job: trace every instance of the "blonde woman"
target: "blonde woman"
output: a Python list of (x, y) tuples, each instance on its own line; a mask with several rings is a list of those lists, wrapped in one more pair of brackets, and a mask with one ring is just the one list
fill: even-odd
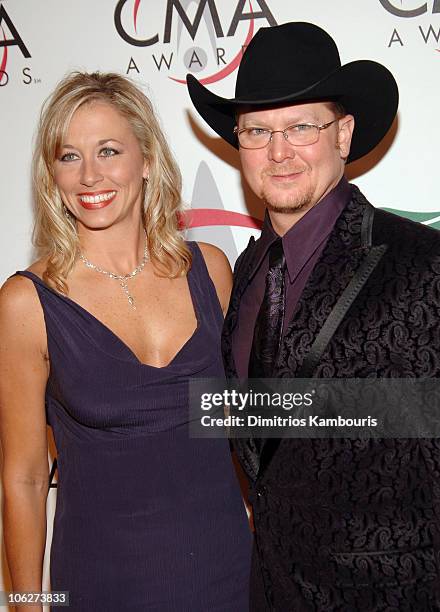
[(35, 241), (42, 258), (7, 281), (0, 294), (1, 369), (0, 374), (1, 439), (3, 447), (4, 536), (14, 591), (41, 591), (46, 519), (45, 508), (48, 485), (46, 422), (53, 428), (58, 458), (58, 491), (51, 552), (51, 589), (69, 591), (71, 611), (242, 612), (247, 609), (250, 540), (245, 513), (225, 440), (190, 440), (187, 426), (188, 378), (223, 376), (219, 337), (231, 284), (230, 268), (223, 254), (212, 245), (185, 243), (179, 231), (180, 175), (148, 100), (134, 84), (120, 75), (73, 73), (60, 83), (42, 110), (34, 161), (36, 197)]

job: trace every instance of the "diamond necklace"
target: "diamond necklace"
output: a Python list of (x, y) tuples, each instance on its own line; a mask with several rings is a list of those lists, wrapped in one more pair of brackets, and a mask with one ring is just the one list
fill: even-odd
[(81, 252), (79, 257), (86, 267), (111, 278), (118, 280), (122, 289), (126, 295), (131, 308), (136, 309), (135, 301), (128, 288), (127, 281), (134, 277), (143, 270), (148, 259), (148, 248), (146, 243), (142, 260), (138, 266), (130, 273), (123, 275), (116, 274), (103, 269), (89, 261)]

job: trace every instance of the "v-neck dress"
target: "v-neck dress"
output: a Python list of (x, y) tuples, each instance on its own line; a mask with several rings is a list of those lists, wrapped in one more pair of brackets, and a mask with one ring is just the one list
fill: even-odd
[(188, 243), (193, 253), (193, 263), (187, 277), (197, 319), (196, 331), (167, 366), (159, 368), (141, 363), (130, 348), (98, 319), (72, 300), (52, 290), (30, 271), (17, 272), (33, 281), (43, 308), (50, 361), (50, 374), (46, 391), (46, 418), (53, 431), (57, 449), (58, 485), (50, 563), (51, 589), (69, 591), (71, 612), (247, 612), (251, 537), (226, 439), (191, 439), (188, 432), (188, 378), (224, 377), (220, 346), (220, 336), (223, 319), (217, 296), (197, 243)]

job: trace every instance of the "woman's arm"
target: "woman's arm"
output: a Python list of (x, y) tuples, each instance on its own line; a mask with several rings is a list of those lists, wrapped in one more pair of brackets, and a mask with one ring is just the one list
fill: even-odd
[(227, 311), (232, 287), (232, 273), (230, 264), (225, 254), (220, 249), (213, 245), (202, 242), (198, 243), (204, 257), (208, 270), (210, 276), (216, 289), (223, 313), (225, 316)]
[[(0, 291), (0, 436), (3, 454), (2, 478), (3, 484), (3, 524), (5, 547), (14, 591), (42, 591), (42, 570), (46, 537), (46, 501), (48, 490), (48, 471), (47, 436), (45, 410), (45, 391), (48, 373), (47, 345), (43, 312), (35, 289), (30, 281), (22, 277), (13, 277), (7, 281)], [(27, 607), (19, 607), (20, 612)], [(35, 612), (37, 608), (28, 608)]]

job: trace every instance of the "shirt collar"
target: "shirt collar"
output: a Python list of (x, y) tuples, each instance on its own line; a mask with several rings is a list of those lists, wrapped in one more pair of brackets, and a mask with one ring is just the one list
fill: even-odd
[[(351, 198), (352, 189), (344, 175), (337, 185), (317, 204), (312, 208), (296, 223), (286, 233), (282, 239), (290, 283), (294, 281), (305, 264), (318, 247), (328, 236), (331, 232), (337, 219)], [(272, 226), (269, 215), (266, 211), (261, 235), (258, 241), (256, 253), (250, 276), (252, 278), (261, 265), (270, 247), (279, 237)]]

